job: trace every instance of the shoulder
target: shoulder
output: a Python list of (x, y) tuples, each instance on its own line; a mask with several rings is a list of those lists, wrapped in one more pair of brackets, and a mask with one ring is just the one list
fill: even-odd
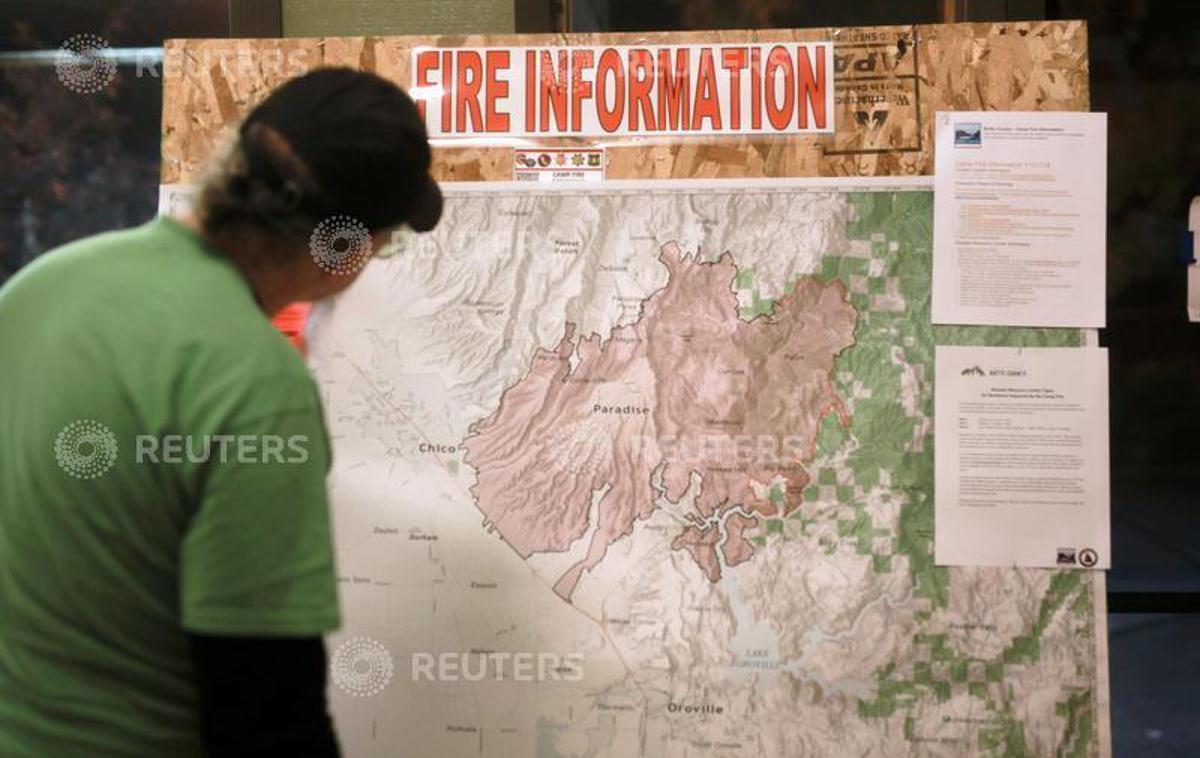
[(106, 232), (70, 242), (44, 253), (26, 265), (6, 282), (0, 290), (0, 302), (11, 299), (24, 292), (46, 286), (57, 286), (79, 280), (91, 271), (102, 273), (104, 265), (111, 261), (105, 257), (116, 251), (127, 250), (132, 246), (143, 244), (145, 239), (145, 227), (136, 227), (128, 229)]
[(214, 323), (203, 329), (194, 324), (190, 336), (185, 342), (185, 355), (180, 365), (185, 366), (183, 397), (206, 398), (213, 406), (225, 408), (233, 415), (244, 417), (265, 413), (320, 411), (319, 395), (314, 381), (301, 355), (264, 316), (253, 322), (238, 322), (235, 329), (231, 324)]

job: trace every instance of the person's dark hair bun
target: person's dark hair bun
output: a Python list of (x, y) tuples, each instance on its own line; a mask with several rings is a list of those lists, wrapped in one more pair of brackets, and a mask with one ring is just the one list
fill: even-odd
[(285, 162), (269, 159), (265, 147), (252, 139), (239, 139), (220, 168), (202, 189), (199, 206), (201, 219), (206, 229), (211, 232), (236, 221), (248, 222), (267, 227), (287, 236), (301, 235), (315, 223), (303, 209), (304, 193), (290, 173)]
[(430, 176), (431, 150), (415, 103), (397, 86), (374, 74), (342, 68), (320, 68), (283, 84), (248, 114), (238, 130), (238, 141), (221, 170), (202, 192), (202, 221), (208, 229), (240, 217), (291, 234), (307, 234), (321, 220), (340, 213), (354, 217), (371, 229), (386, 229), (407, 221), (420, 231), (432, 228), (442, 211), (442, 194)]
[(345, 68), (321, 68), (285, 83), (251, 111), (239, 128), (238, 143), (224, 168), (203, 194), (205, 226), (224, 223), (239, 216), (296, 234), (333, 214), (348, 214), (372, 229), (385, 229), (407, 221), (420, 231), (433, 227), (441, 213), (441, 193), (429, 175), (431, 156), (425, 130), (413, 101), (398, 86), (376, 75)]

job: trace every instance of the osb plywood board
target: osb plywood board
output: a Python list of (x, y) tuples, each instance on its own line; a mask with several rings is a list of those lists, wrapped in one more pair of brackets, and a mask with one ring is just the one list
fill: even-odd
[[(937, 110), (1088, 110), (1087, 26), (1081, 21), (1038, 22), (711, 32), (372, 37), (245, 40), (168, 40), (164, 81), (162, 182), (176, 183), (198, 182), (209, 158), (241, 117), (272, 88), (294, 74), (321, 65), (344, 65), (370, 70), (408, 87), (411, 50), (414, 46), (475, 46), (727, 43), (833, 40), (835, 44), (835, 134), (825, 135), (541, 140), (538, 144), (603, 144), (609, 148), (609, 178), (780, 176), (912, 175), (932, 173), (933, 115)], [(443, 181), (511, 180), (512, 147), (438, 147), (435, 151), (435, 177)]]

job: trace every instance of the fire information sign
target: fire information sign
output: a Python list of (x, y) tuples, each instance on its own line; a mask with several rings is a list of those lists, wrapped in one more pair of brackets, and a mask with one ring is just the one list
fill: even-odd
[(483, 48), (414, 48), (412, 91), (431, 137), (648, 136), (703, 134), (787, 134), (833, 132), (833, 43), (827, 42), (749, 44)]

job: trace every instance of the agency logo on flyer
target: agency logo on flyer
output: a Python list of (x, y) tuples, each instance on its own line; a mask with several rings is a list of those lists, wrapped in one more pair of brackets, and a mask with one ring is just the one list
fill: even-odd
[(975, 122), (965, 122), (954, 124), (954, 141), (955, 147), (982, 147), (982, 127), (981, 123)]

